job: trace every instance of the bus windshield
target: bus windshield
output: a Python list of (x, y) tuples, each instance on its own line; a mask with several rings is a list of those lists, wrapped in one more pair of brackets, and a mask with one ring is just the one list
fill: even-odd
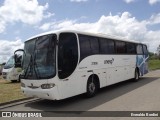
[(14, 67), (15, 61), (14, 60), (14, 56), (10, 57), (6, 64), (5, 63), (4, 69), (8, 69)]
[(24, 70), (22, 74), (22, 78), (27, 79), (47, 79), (55, 76), (56, 71), (55, 69), (56, 65), (55, 60), (55, 49), (56, 43), (55, 45), (56, 39), (56, 35), (54, 34), (50, 35), (46, 35), (35, 38), (30, 40), (26, 42), (25, 43), (24, 52), (25, 50), (23, 65), (23, 70)]

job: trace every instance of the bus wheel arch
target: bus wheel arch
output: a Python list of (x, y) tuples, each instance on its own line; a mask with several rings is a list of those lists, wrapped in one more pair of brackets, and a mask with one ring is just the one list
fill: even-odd
[(87, 81), (86, 90), (86, 96), (89, 98), (95, 96), (98, 91), (98, 90), (100, 87), (99, 77), (95, 74), (91, 74), (93, 75), (90, 75)]

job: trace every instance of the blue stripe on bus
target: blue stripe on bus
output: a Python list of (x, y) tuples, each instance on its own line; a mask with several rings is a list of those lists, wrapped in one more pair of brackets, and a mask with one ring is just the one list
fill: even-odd
[(140, 73), (141, 77), (142, 76), (147, 73), (148, 73), (148, 55), (137, 55), (137, 59), (136, 57), (137, 62), (137, 64), (136, 62), (138, 69), (139, 67)]

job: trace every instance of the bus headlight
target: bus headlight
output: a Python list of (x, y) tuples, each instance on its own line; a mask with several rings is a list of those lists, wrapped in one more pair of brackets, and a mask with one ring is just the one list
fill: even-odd
[(56, 85), (53, 83), (49, 83), (51, 84), (42, 84), (41, 87), (43, 89), (49, 89), (54, 87)]
[(21, 87), (25, 87), (25, 84), (21, 82)]

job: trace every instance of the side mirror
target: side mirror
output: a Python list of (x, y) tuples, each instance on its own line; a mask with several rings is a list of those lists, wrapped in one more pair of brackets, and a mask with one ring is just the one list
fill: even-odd
[(15, 68), (20, 67), (22, 67), (22, 56), (19, 56), (15, 54), (14, 56), (15, 64)]
[(25, 54), (24, 50), (23, 49), (19, 49), (14, 52), (15, 68), (20, 67), (22, 67), (22, 55), (19, 55), (15, 53), (18, 52), (23, 52)]
[(20, 51), (24, 53), (25, 55), (25, 51), (23, 49), (19, 49), (15, 51), (14, 54), (15, 56), (16, 52)]
[(6, 62), (2, 63), (3, 67), (6, 63), (4, 63)]

